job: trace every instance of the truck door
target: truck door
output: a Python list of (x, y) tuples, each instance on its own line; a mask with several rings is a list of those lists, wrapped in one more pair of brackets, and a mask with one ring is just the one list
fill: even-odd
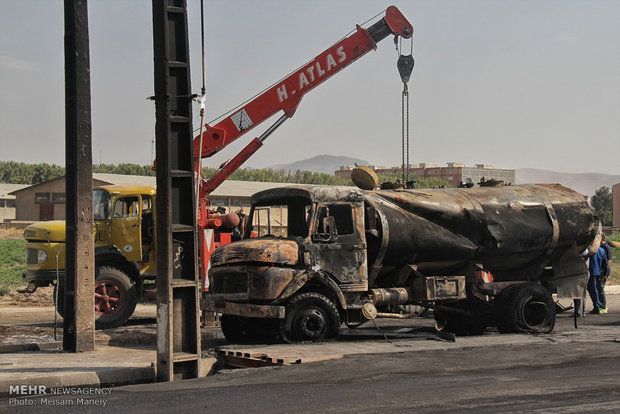
[[(366, 248), (363, 218), (363, 202), (344, 202), (336, 203), (322, 204), (318, 206), (316, 218), (313, 227), (312, 240), (315, 247), (315, 266), (331, 274), (343, 284), (350, 284), (349, 289), (367, 289), (367, 271)], [(346, 286), (342, 286), (343, 290), (348, 290)]]
[(120, 197), (115, 200), (112, 208), (111, 221), (111, 240), (113, 244), (123, 252), (128, 261), (141, 261), (142, 257), (141, 207), (142, 203), (141, 195), (133, 195), (131, 196)]

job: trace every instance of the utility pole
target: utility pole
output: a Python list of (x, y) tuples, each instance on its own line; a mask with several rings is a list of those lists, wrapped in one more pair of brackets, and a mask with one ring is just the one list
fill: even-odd
[(65, 33), (65, 71), (66, 153), (66, 226), (65, 279), (64, 283), (65, 299), (65, 309), (63, 343), (63, 350), (73, 352), (94, 351), (94, 263), (92, 195), (92, 155), (90, 89), (89, 47), (87, 0), (64, 0)]

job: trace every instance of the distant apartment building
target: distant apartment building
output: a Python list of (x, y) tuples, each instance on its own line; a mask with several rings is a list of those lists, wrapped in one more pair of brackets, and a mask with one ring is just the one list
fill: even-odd
[[(471, 168), (462, 163), (450, 162), (445, 167), (429, 163), (422, 163), (409, 166), (409, 175), (414, 175), (425, 178), (437, 178), (446, 181), (450, 187), (456, 187), (461, 183), (467, 183), (476, 184), (483, 180), (501, 180), (505, 184), (515, 184), (515, 169), (499, 169), (490, 164), (477, 164)], [(402, 171), (400, 167), (388, 167), (369, 165), (377, 174), (401, 174)], [(350, 179), (353, 166), (341, 166), (339, 170), (335, 171), (335, 175), (346, 179)]]

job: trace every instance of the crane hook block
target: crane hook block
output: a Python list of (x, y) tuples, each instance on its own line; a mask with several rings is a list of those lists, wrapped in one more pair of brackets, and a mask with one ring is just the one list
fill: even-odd
[(397, 67), (400, 74), (401, 79), (403, 83), (407, 83), (409, 81), (414, 65), (414, 58), (410, 55), (400, 55), (397, 62)]

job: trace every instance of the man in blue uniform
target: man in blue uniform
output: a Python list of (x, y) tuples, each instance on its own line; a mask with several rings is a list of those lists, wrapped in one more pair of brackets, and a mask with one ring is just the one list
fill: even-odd
[[(589, 270), (590, 276), (588, 282), (588, 289), (593, 305), (593, 309), (589, 314), (594, 314), (607, 313), (606, 304), (602, 305), (601, 300), (605, 300), (604, 291), (601, 297), (599, 290), (599, 286), (601, 282), (601, 278), (606, 278), (608, 266), (608, 260), (606, 250), (603, 248), (599, 248), (596, 253), (589, 258)], [(604, 287), (604, 280), (603, 282), (602, 281)]]

